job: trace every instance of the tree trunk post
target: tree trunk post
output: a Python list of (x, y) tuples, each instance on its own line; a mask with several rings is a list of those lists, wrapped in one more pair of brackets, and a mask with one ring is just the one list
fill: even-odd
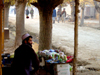
[(52, 47), (52, 17), (53, 9), (58, 6), (58, 5), (63, 3), (63, 0), (39, 0), (36, 2), (30, 3), (33, 5), (38, 8), (40, 17), (40, 26), (39, 39), (39, 49), (37, 50), (51, 49)]
[(26, 4), (25, 2), (19, 2), (21, 3), (17, 2), (16, 3), (16, 33), (15, 44), (15, 48), (20, 45), (21, 45), (22, 41), (22, 39), (21, 38), (25, 31), (24, 22), (24, 12)]
[(75, 9), (74, 2), (73, 2), (70, 4), (71, 8), (71, 21), (74, 22), (75, 20), (74, 13), (75, 15)]
[(85, 4), (83, 4), (82, 11), (82, 16), (80, 24), (80, 26), (83, 26), (84, 24), (84, 10)]
[(39, 50), (50, 49), (52, 48), (52, 15), (53, 9), (49, 9), (49, 11), (46, 7), (46, 9), (41, 8), (39, 9), (40, 21), (40, 26), (39, 39)]
[(4, 13), (5, 19), (4, 24), (5, 26), (3, 27), (8, 28), (8, 21), (9, 9), (10, 3), (5, 3), (4, 6)]
[(76, 75), (77, 66), (76, 68), (77, 58), (78, 46), (78, 16), (79, 8), (78, 10), (79, 4), (79, 0), (75, 0), (75, 21), (74, 34), (74, 54), (73, 67), (73, 75)]

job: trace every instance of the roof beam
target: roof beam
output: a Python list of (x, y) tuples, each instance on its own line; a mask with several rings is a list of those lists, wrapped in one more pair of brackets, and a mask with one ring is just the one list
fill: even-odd
[(100, 0), (94, 0), (99, 2), (100, 2)]

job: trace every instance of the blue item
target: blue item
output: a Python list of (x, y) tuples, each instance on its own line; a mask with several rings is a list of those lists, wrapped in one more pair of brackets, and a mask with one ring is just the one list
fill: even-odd
[(46, 62), (50, 63), (52, 60), (53, 59), (48, 59), (50, 60), (46, 60)]
[(60, 60), (58, 60), (57, 63), (60, 63)]
[(52, 17), (56, 17), (56, 10), (54, 8), (53, 12)]
[(7, 55), (7, 57), (10, 57), (10, 55)]
[(55, 60), (58, 60), (58, 57), (56, 57)]
[(55, 63), (59, 63), (57, 62), (52, 62)]
[(2, 64), (5, 65), (5, 59), (3, 57)]
[(55, 50), (51, 49), (50, 48), (50, 52), (55, 52)]

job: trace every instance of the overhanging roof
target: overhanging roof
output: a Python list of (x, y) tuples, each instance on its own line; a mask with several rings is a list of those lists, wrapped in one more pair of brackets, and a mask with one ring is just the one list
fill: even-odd
[(100, 0), (94, 0), (99, 2), (100, 2)]

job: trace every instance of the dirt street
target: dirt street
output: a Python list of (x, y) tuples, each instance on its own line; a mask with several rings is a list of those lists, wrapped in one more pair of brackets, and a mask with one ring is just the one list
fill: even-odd
[[(86, 69), (87, 68), (94, 68), (98, 70), (100, 70), (100, 48), (99, 50), (100, 44), (100, 30), (98, 29), (92, 28), (94, 27), (89, 27), (90, 25), (91, 24), (92, 26), (93, 22), (92, 20), (92, 24), (90, 23), (86, 23), (88, 24), (85, 26), (80, 27), (79, 25), (78, 30), (78, 60), (80, 61), (85, 61), (89, 63), (91, 63), (86, 65), (86, 67), (84, 63), (84, 62), (80, 65), (83, 66), (85, 66)], [(53, 47), (60, 49), (63, 51), (68, 54), (73, 55), (74, 51), (74, 24), (72, 23), (67, 22), (65, 23), (61, 23), (63, 22), (57, 23), (57, 21), (54, 25), (53, 23), (52, 30), (52, 43)], [(37, 18), (31, 19), (31, 18), (29, 19), (25, 19), (25, 26), (26, 30), (32, 32), (32, 33), (37, 35), (37, 39), (38, 38), (39, 32), (39, 19)], [(10, 23), (14, 25), (15, 25), (15, 17), (10, 17), (9, 20)], [(90, 73), (89, 75), (91, 75)], [(95, 75), (94, 73), (93, 75)], [(98, 75), (100, 75), (99, 73)], [(37, 42), (38, 44), (38, 41)]]

